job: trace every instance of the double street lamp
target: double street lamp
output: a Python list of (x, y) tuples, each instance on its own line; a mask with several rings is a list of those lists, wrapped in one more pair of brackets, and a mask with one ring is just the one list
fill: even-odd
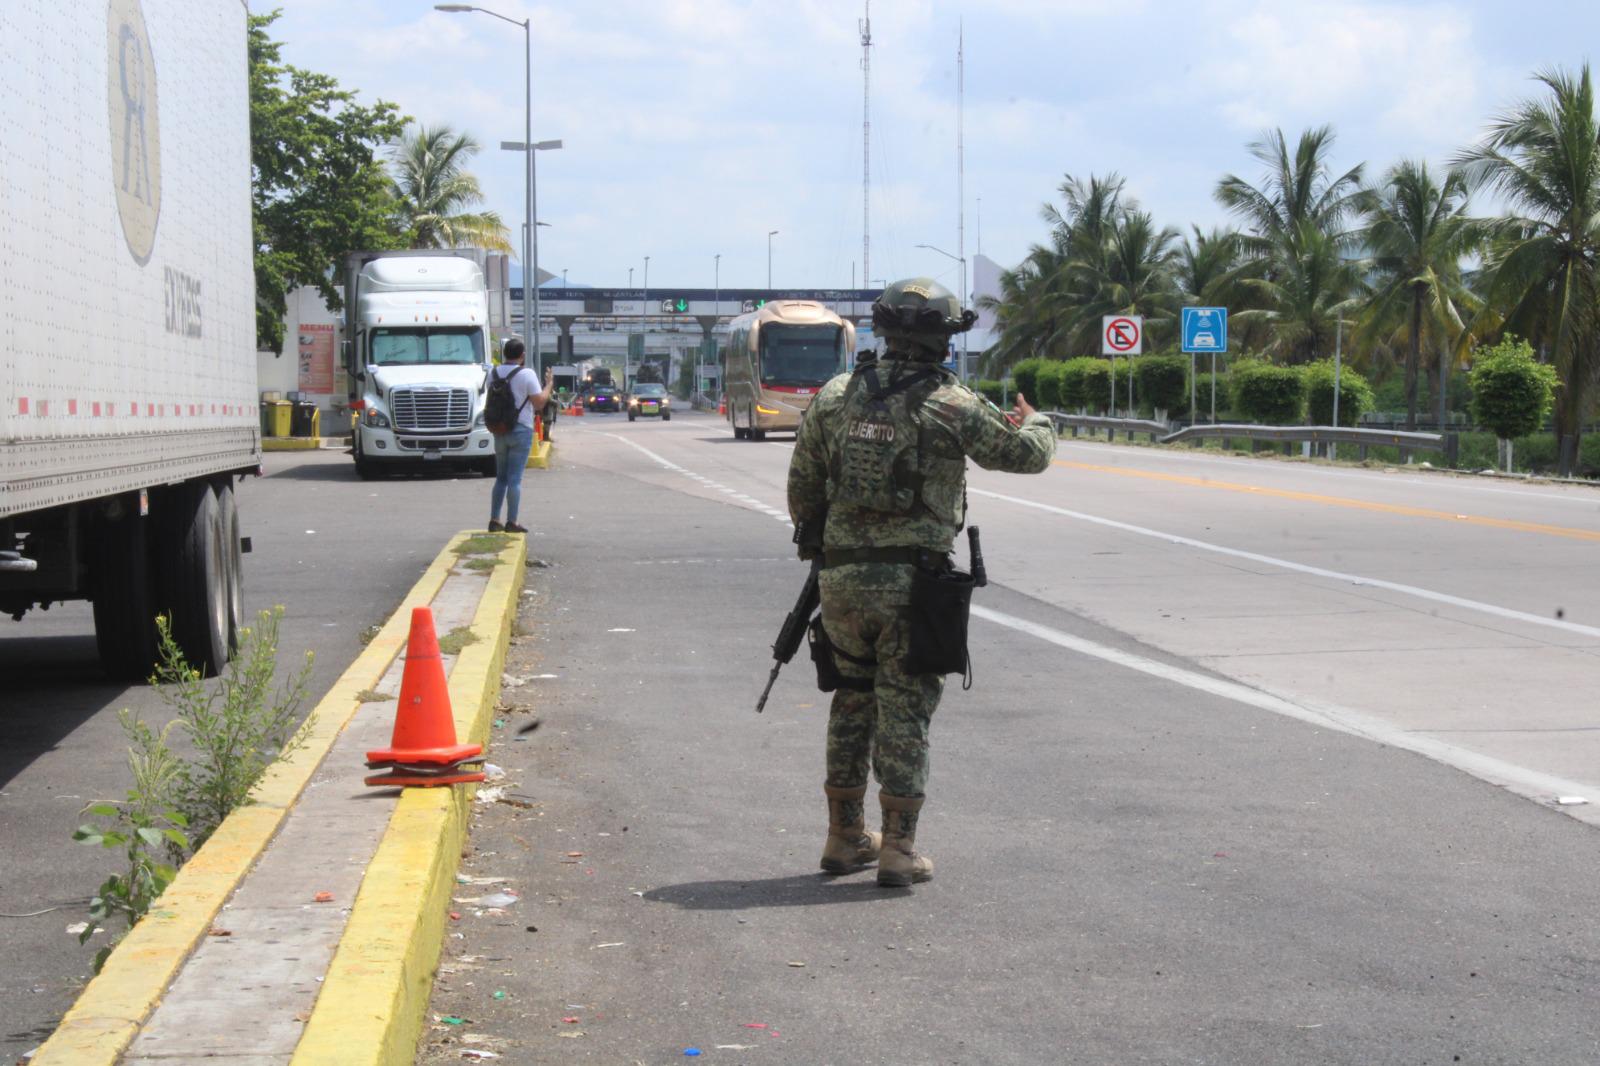
[[(915, 247), (933, 251), (959, 263), (961, 270), (961, 289), (960, 300), (962, 309), (966, 310), (967, 300), (967, 281), (966, 260), (964, 256), (954, 255), (935, 246), (927, 244), (917, 244)], [(960, 364), (959, 378), (962, 382), (966, 382), (968, 371), (968, 334), (964, 331)]]
[(538, 367), (537, 334), (539, 319), (537, 230), (535, 153), (540, 150), (557, 149), (563, 147), (560, 140), (533, 142), (531, 135), (531, 19), (517, 20), (486, 8), (468, 4), (435, 4), (435, 10), (451, 13), (481, 13), (522, 28), (525, 35), (525, 139), (520, 142), (501, 142), (502, 149), (524, 152), (525, 156), (526, 234), (523, 253), (524, 271), (523, 287), (524, 345), (533, 354)]

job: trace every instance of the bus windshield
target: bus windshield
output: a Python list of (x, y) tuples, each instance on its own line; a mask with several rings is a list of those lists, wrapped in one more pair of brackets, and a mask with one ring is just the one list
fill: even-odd
[(760, 378), (762, 386), (789, 386), (804, 387), (821, 385), (843, 370), (845, 353), (843, 329), (837, 325), (794, 325), (770, 324), (760, 330)]
[(470, 364), (483, 362), (483, 342), (481, 330), (468, 327), (439, 328), (372, 329), (370, 344), (370, 361), (378, 366), (430, 364)]

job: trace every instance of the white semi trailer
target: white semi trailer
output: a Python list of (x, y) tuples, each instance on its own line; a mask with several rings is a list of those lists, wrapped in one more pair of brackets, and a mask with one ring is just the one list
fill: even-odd
[(155, 655), (155, 616), (168, 613), (176, 639), (191, 663), (214, 672), (228, 659), (242, 620), (241, 537), (233, 480), (260, 469), (260, 435), (256, 380), (246, 16), (242, 0), (3, 0), (0, 26), (8, 57), (0, 66), (0, 370), (0, 609), (18, 619), (31, 608), (69, 600), (91, 600), (101, 661), (120, 679), (146, 677)]

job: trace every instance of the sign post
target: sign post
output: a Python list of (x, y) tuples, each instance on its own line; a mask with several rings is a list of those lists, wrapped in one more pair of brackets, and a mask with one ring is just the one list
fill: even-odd
[(1191, 355), (1191, 422), (1197, 421), (1196, 384), (1197, 354), (1208, 353), (1212, 355), (1211, 410), (1211, 422), (1215, 421), (1216, 354), (1227, 352), (1227, 309), (1218, 307), (1186, 307), (1181, 310), (1181, 349)]
[[(1143, 338), (1142, 315), (1108, 315), (1102, 317), (1102, 354), (1111, 356), (1111, 402), (1110, 417), (1116, 417), (1116, 380), (1115, 359), (1118, 354), (1133, 355), (1141, 354)], [(1132, 363), (1130, 357), (1129, 370), (1130, 417), (1132, 404)]]

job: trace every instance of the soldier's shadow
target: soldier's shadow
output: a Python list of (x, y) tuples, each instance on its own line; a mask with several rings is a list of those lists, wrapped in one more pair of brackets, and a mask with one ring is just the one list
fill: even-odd
[(791, 875), (761, 880), (728, 880), (692, 882), (655, 888), (644, 893), (643, 898), (691, 910), (732, 910), (771, 907), (790, 907), (909, 899), (911, 894), (902, 890), (879, 887), (871, 868), (858, 874), (840, 877), (818, 874)]

